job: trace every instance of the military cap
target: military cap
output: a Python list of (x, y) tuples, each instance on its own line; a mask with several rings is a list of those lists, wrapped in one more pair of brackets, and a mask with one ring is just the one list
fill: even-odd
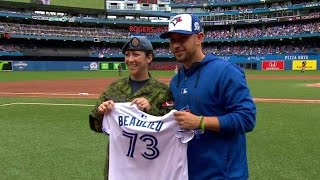
[(122, 53), (125, 54), (125, 51), (130, 50), (143, 51), (148, 52), (152, 52), (153, 54), (153, 47), (150, 41), (144, 36), (136, 36), (131, 38), (125, 43), (125, 44), (122, 48)]

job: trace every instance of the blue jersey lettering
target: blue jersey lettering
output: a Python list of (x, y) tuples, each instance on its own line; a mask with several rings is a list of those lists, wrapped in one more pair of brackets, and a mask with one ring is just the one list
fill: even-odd
[(121, 126), (132, 126), (141, 127), (157, 131), (158, 132), (160, 131), (163, 125), (163, 122), (161, 121), (154, 121), (152, 122), (140, 120), (138, 118), (131, 116), (118, 116), (118, 125)]

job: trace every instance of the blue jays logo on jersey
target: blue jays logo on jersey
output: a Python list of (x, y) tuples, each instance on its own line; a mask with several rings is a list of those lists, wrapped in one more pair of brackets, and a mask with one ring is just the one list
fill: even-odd
[(187, 94), (188, 93), (188, 89), (186, 88), (181, 88), (181, 94)]
[(182, 22), (182, 20), (181, 16), (179, 16), (174, 18), (169, 22), (172, 23), (174, 26), (180, 22)]

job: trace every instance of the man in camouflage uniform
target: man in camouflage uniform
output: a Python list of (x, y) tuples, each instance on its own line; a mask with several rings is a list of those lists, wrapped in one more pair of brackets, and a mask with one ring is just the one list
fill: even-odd
[[(133, 37), (123, 46), (122, 51), (125, 56), (125, 61), (128, 66), (130, 76), (116, 80), (101, 94), (94, 108), (89, 116), (89, 122), (91, 130), (102, 133), (102, 122), (104, 114), (113, 109), (108, 105), (118, 102), (133, 102), (142, 110), (149, 114), (157, 116), (162, 116), (172, 110), (172, 106), (168, 106), (173, 98), (167, 85), (151, 77), (148, 71), (148, 66), (144, 66), (150, 64), (154, 57), (153, 52), (153, 48), (150, 41), (145, 37)], [(108, 157), (109, 151), (109, 147), (107, 147), (107, 153), (105, 167), (105, 179), (108, 179), (109, 161)], [(111, 108), (107, 110), (106, 108)], [(140, 105), (144, 104), (144, 106)]]

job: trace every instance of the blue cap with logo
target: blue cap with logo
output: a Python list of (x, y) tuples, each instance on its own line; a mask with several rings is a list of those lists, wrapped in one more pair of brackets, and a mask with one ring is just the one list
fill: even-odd
[(144, 36), (136, 36), (131, 38), (125, 43), (125, 44), (122, 48), (122, 53), (125, 54), (125, 51), (129, 50), (138, 51), (153, 52), (153, 47), (150, 40), (146, 39), (148, 38)]
[(177, 15), (170, 19), (168, 27), (168, 31), (161, 34), (160, 37), (160, 38), (165, 39), (169, 38), (170, 33), (176, 33), (189, 35), (193, 34), (197, 34), (201, 32), (202, 30), (202, 26), (200, 20), (196, 15), (190, 14), (179, 14), (181, 15)]

